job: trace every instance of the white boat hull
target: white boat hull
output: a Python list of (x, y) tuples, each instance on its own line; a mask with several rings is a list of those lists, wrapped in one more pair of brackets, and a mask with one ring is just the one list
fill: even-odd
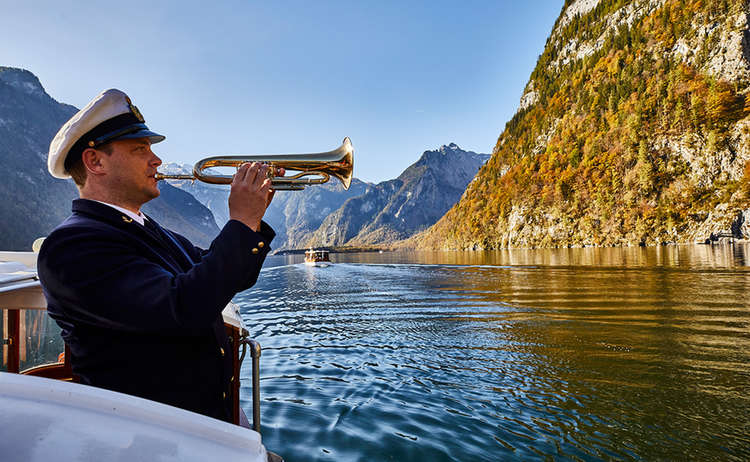
[(318, 267), (326, 267), (331, 265), (333, 263), (329, 262), (311, 262), (307, 261), (306, 260), (305, 265), (309, 266)]
[(0, 426), (3, 436), (0, 440), (0, 452), (3, 461), (47, 462), (51, 461), (106, 460), (154, 460), (179, 462), (215, 460), (228, 461), (267, 462), (267, 455), (259, 434), (252, 430), (167, 405), (123, 394), (84, 385), (37, 377), (0, 372)]

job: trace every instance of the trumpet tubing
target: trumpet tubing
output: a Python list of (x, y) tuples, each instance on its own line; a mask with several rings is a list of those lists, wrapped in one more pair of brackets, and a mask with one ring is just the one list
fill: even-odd
[(174, 179), (185, 180), (197, 180), (212, 184), (231, 184), (233, 176), (210, 174), (203, 171), (212, 167), (237, 167), (248, 162), (262, 162), (272, 167), (283, 168), (288, 171), (298, 171), (299, 173), (288, 176), (273, 176), (275, 168), (269, 169), (269, 176), (274, 190), (302, 190), (305, 186), (326, 183), (332, 176), (340, 180), (345, 189), (349, 188), (353, 174), (353, 159), (354, 151), (350, 140), (347, 136), (340, 147), (331, 151), (319, 153), (300, 154), (219, 156), (205, 158), (197, 162), (194, 166), (192, 175), (170, 175), (157, 172), (156, 180)]

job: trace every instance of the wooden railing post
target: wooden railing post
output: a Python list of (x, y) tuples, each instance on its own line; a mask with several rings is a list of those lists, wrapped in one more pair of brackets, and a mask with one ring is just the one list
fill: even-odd
[(8, 327), (7, 348), (8, 354), (7, 371), (13, 373), (18, 373), (20, 368), (20, 361), (19, 357), (20, 345), (20, 312), (16, 309), (10, 309), (8, 312)]

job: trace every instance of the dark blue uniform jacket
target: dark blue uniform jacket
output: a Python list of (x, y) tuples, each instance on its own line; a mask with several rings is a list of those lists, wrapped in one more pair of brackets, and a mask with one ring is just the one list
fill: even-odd
[(265, 222), (257, 233), (240, 222), (230, 219), (207, 251), (194, 246), (185, 237), (157, 226), (145, 227), (109, 206), (91, 200), (79, 199), (73, 202), (73, 214), (52, 232), (44, 242), (38, 257), (38, 272), (48, 303), (48, 312), (62, 328), (62, 336), (70, 347), (73, 371), (83, 383), (150, 399), (227, 421), (231, 419), (230, 383), (233, 349), (224, 330), (221, 311), (236, 293), (252, 286), (256, 280), (275, 233)]

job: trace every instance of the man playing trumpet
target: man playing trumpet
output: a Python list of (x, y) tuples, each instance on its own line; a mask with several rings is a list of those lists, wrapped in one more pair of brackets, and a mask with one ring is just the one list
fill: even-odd
[(143, 118), (126, 94), (115, 89), (104, 91), (64, 124), (49, 146), (48, 169), (57, 178), (73, 177), (81, 196), (72, 203), (72, 215), (51, 232), (43, 244), (38, 257), (38, 272), (48, 303), (48, 312), (62, 328), (62, 335), (70, 350), (73, 372), (83, 383), (157, 401), (231, 422), (232, 365), (234, 351), (225, 332), (221, 312), (235, 294), (255, 284), (275, 233), (262, 219), (273, 197), (267, 166), (257, 162), (242, 165), (232, 179), (229, 201), (230, 219), (208, 249), (199, 249), (178, 233), (163, 228), (139, 210), (143, 204), (159, 195), (155, 173), (161, 161), (151, 148), (165, 137), (149, 130)]

